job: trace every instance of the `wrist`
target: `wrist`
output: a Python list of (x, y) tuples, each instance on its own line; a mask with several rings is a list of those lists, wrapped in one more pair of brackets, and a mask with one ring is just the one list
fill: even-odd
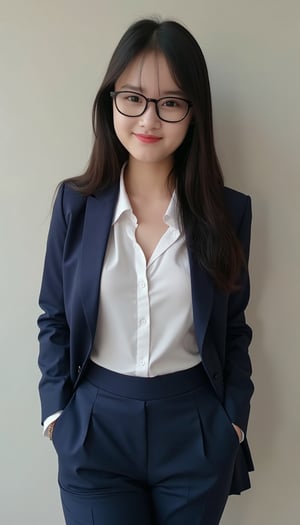
[(56, 423), (56, 420), (52, 422), (48, 425), (47, 430), (47, 436), (52, 442), (52, 437), (54, 428)]

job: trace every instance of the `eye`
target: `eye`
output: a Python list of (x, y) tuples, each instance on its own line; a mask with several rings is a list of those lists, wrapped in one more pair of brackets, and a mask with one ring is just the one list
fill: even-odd
[(163, 102), (163, 105), (167, 107), (177, 107), (178, 103), (177, 104), (177, 100), (173, 99), (168, 99)]
[(176, 108), (181, 108), (185, 105), (185, 101), (179, 98), (164, 98), (162, 99), (161, 100), (161, 107), (166, 108), (171, 108), (169, 109)]
[(126, 100), (128, 102), (135, 104), (139, 104), (144, 103), (144, 101), (143, 97), (137, 94), (131, 93), (124, 93), (124, 100)]

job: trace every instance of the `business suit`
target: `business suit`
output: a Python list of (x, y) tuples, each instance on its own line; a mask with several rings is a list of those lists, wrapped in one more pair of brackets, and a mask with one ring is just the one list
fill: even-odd
[[(40, 392), (42, 407), (42, 420), (67, 406), (84, 373), (91, 351), (96, 328), (101, 272), (111, 224), (118, 193), (118, 185), (87, 198), (65, 185), (60, 188), (55, 204), (50, 228), (40, 300), (41, 307), (46, 312), (39, 317), (40, 337), (40, 350), (39, 363), (42, 373)], [(208, 274), (197, 264), (188, 244), (191, 278), (195, 333), (206, 376), (229, 418), (246, 432), (253, 386), (250, 379), (251, 367), (248, 355), (248, 347), (251, 340), (251, 329), (245, 324), (244, 313), (249, 297), (248, 272), (243, 272), (240, 289), (229, 295), (217, 290)], [(251, 216), (250, 198), (229, 189), (225, 189), (225, 199), (236, 231), (248, 258)], [(239, 493), (249, 487), (248, 473), (253, 467), (246, 439), (236, 453), (230, 493)]]

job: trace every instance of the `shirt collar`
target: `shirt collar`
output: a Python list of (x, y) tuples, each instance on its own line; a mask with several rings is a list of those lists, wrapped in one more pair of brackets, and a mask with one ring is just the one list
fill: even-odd
[(175, 191), (174, 189), (169, 205), (164, 215), (164, 222), (169, 226), (179, 231), (180, 231), (180, 224), (179, 205), (177, 195)]
[(125, 188), (124, 177), (124, 173), (126, 164), (122, 167), (120, 177), (120, 185), (119, 194), (116, 206), (113, 220), (112, 224), (114, 225), (120, 218), (122, 214), (128, 211), (132, 212), (132, 208)]

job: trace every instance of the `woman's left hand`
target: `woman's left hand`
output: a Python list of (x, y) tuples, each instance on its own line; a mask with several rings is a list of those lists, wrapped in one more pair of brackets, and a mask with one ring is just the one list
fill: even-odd
[(244, 434), (240, 427), (233, 423), (232, 424), (238, 436), (240, 444), (242, 442), (244, 438)]

